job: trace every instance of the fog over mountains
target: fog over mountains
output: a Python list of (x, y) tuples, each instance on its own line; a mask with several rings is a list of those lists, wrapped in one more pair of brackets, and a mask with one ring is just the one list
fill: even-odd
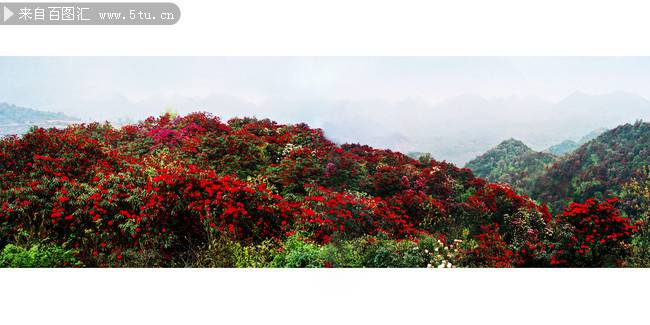
[[(157, 115), (169, 109), (183, 114), (198, 111), (207, 111), (226, 119), (236, 116), (255, 116), (285, 123), (305, 122), (314, 127), (322, 128), (330, 138), (338, 142), (357, 142), (406, 152), (430, 152), (436, 160), (447, 160), (461, 165), (509, 138), (520, 139), (534, 150), (541, 151), (568, 140), (579, 142), (581, 137), (597, 129), (614, 127), (640, 119), (650, 120), (650, 59), (646, 57), (190, 57), (6, 57), (0, 59), (0, 101), (44, 111), (59, 112), (88, 121), (112, 121), (118, 125)], [(567, 142), (560, 149), (571, 148), (571, 143)]]
[(79, 122), (79, 120), (68, 116), (62, 113), (41, 111), (28, 108), (20, 107), (10, 104), (0, 102), (0, 137), (5, 135), (20, 134), (27, 132), (31, 126), (37, 126), (46, 128), (53, 127), (63, 127), (71, 123)]
[(415, 98), (399, 101), (377, 100), (373, 101), (297, 100), (270, 99), (256, 103), (225, 95), (214, 95), (202, 98), (174, 97), (158, 97), (135, 102), (122, 97), (88, 103), (95, 113), (89, 119), (131, 121), (136, 121), (146, 116), (159, 114), (166, 108), (170, 108), (182, 114), (195, 111), (207, 111), (226, 119), (236, 116), (254, 116), (273, 119), (283, 123), (307, 123), (312, 126), (322, 128), (330, 138), (337, 142), (357, 142), (377, 147), (398, 150), (406, 153), (412, 151), (431, 152), (434, 158), (453, 162), (461, 165), (508, 138), (516, 138), (526, 143), (534, 150), (543, 150), (567, 140), (579, 141), (584, 135), (601, 128), (610, 128), (639, 119), (650, 120), (650, 101), (643, 97), (632, 93), (619, 92), (597, 95), (576, 92), (559, 101), (553, 102), (534, 97), (487, 98), (469, 94), (457, 96), (435, 103)]
[(576, 92), (557, 102), (553, 102), (534, 97), (487, 98), (469, 94), (457, 96), (435, 103), (415, 98), (399, 101), (377, 100), (373, 101), (299, 100), (270, 99), (256, 103), (225, 95), (214, 95), (202, 98), (192, 98), (179, 96), (150, 98), (135, 102), (120, 96), (84, 103), (92, 108), (84, 120), (107, 120), (121, 124), (137, 121), (149, 115), (158, 115), (166, 109), (172, 109), (182, 114), (197, 111), (207, 111), (226, 119), (236, 116), (254, 116), (273, 119), (283, 123), (297, 123), (304, 122), (314, 127), (322, 128), (331, 139), (339, 143), (356, 142), (382, 148), (389, 148), (407, 153), (412, 151), (430, 152), (435, 159), (451, 161), (461, 166), (468, 161), (496, 145), (505, 139), (514, 138), (521, 140), (535, 150), (543, 150), (567, 140), (579, 141), (582, 136), (600, 128), (610, 128), (639, 119), (650, 120), (650, 100), (632, 93), (619, 92), (597, 95)]
[[(461, 165), (504, 140), (510, 138), (520, 139), (536, 150), (542, 150), (568, 139), (578, 141), (585, 135), (596, 129), (613, 127), (639, 119), (650, 120), (650, 101), (638, 95), (620, 92), (602, 95), (589, 95), (582, 93), (575, 93), (556, 103), (546, 101), (531, 97), (527, 98), (517, 98), (487, 99), (472, 95), (460, 96), (435, 104), (414, 101), (382, 106), (376, 105), (377, 109), (368, 108), (367, 114), (374, 116), (372, 121), (353, 123), (350, 118), (344, 117), (340, 114), (332, 114), (331, 117), (320, 116), (332, 126), (325, 130), (332, 133), (333, 138), (341, 137), (358, 139), (359, 142), (388, 147), (403, 151), (428, 151), (437, 159), (445, 159)], [(348, 125), (340, 123), (339, 119), (350, 121)]]

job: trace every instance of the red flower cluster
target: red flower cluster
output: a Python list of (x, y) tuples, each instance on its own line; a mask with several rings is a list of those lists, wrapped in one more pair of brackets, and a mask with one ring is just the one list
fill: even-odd
[(363, 197), (351, 194), (337, 192), (321, 187), (308, 187), (310, 194), (305, 197), (300, 222), (300, 229), (306, 230), (313, 233), (316, 239), (326, 244), (333, 235), (342, 238), (353, 238), (365, 235), (375, 235), (379, 233), (384, 233), (396, 238), (403, 238), (418, 233), (413, 224), (400, 208), (392, 205), (378, 197)]
[(480, 264), (489, 267), (512, 267), (515, 261), (515, 254), (508, 246), (499, 232), (499, 224), (492, 224), (485, 226), (481, 226), (481, 233), (475, 236), (479, 246), (468, 252), (470, 260), (479, 261)]
[(568, 226), (569, 230), (558, 249), (555, 253), (551, 262), (554, 265), (606, 265), (611, 263), (620, 264), (621, 258), (625, 256), (625, 247), (630, 241), (633, 235), (637, 230), (637, 225), (632, 223), (629, 218), (623, 217), (620, 212), (615, 206), (618, 202), (618, 198), (611, 198), (603, 201), (589, 199), (584, 203), (572, 203), (559, 218), (559, 222)]

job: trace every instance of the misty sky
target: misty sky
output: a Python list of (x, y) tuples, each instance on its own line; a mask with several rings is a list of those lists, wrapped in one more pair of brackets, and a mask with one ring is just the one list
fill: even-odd
[(36, 109), (61, 112), (85, 120), (136, 121), (150, 115), (159, 115), (168, 107), (182, 114), (195, 111), (208, 111), (225, 119), (235, 116), (269, 117), (280, 122), (304, 122), (323, 129), (336, 142), (356, 142), (403, 151), (429, 151), (438, 159), (445, 159), (461, 164), (508, 138), (518, 138), (538, 151), (567, 139), (575, 140), (597, 128), (610, 128), (639, 119), (650, 120), (650, 58), (636, 57), (147, 57), (0, 57), (0, 101)]
[(327, 100), (383, 100), (398, 101), (415, 98), (435, 102), (463, 94), (477, 94), (485, 97), (534, 96), (555, 102), (576, 91), (597, 94), (619, 91), (632, 92), (650, 98), (650, 58), (625, 57), (621, 58), (579, 57), (539, 58), (513, 57), (299, 57), (28, 57), (0, 58), (0, 100), (22, 106), (61, 111), (72, 114), (93, 116), (92, 108), (84, 106), (89, 103), (113, 102), (118, 99), (137, 102), (160, 98), (182, 97), (199, 99), (213, 95), (232, 96), (246, 102), (258, 103), (271, 99), (306, 101)]

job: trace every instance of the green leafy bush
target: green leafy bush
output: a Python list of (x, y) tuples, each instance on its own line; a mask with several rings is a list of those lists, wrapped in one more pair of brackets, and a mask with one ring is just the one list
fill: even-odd
[(361, 243), (363, 255), (363, 263), (365, 267), (371, 267), (375, 268), (382, 267), (422, 267), (426, 265), (426, 261), (420, 253), (419, 248), (416, 243), (409, 241), (400, 241), (384, 239), (376, 239), (371, 237)]
[(650, 267), (650, 231), (649, 227), (650, 215), (650, 166), (647, 166), (639, 172), (639, 176), (635, 177), (632, 181), (623, 186), (621, 197), (623, 201), (623, 210), (628, 217), (638, 222), (639, 230), (637, 234), (633, 239), (631, 244), (632, 254), (627, 260), (627, 265), (634, 267)]
[(320, 247), (314, 243), (305, 241), (304, 236), (300, 234), (295, 234), (287, 238), (280, 251), (275, 257), (271, 264), (272, 267), (300, 268), (313, 267), (322, 267), (326, 264), (322, 257), (322, 252)]
[(11, 244), (4, 248), (0, 254), (0, 267), (33, 268), (45, 268), (60, 267), (81, 266), (83, 265), (75, 258), (76, 250), (69, 250), (59, 246), (44, 244), (37, 244), (32, 246), (28, 249)]
[(242, 268), (258, 268), (271, 267), (276, 255), (278, 254), (279, 244), (275, 239), (268, 239), (258, 244), (252, 245), (243, 245), (235, 241), (233, 247), (234, 247), (233, 252), (235, 263), (235, 267)]
[(380, 236), (367, 236), (353, 240), (345, 241), (334, 241), (323, 247), (321, 252), (327, 266), (336, 267), (368, 267), (372, 268), (389, 267), (417, 268), (422, 267), (451, 267), (460, 264), (462, 257), (462, 252), (458, 247), (457, 243), (446, 245), (439, 239), (432, 236), (428, 236), (407, 240), (395, 240)]

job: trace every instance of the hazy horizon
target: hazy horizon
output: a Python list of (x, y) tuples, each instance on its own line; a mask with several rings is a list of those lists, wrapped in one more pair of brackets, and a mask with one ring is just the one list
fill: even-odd
[(151, 115), (158, 115), (168, 107), (182, 114), (194, 111), (206, 111), (227, 119), (234, 116), (266, 117), (285, 123), (304, 122), (323, 129), (336, 142), (358, 142), (405, 152), (414, 151), (431, 152), (435, 158), (461, 164), (508, 138), (518, 138), (538, 151), (567, 139), (576, 139), (600, 127), (610, 128), (641, 118), (650, 120), (650, 58), (632, 57), (13, 57), (2, 57), (0, 61), (0, 101), (34, 109), (60, 112), (86, 120), (138, 120)]

